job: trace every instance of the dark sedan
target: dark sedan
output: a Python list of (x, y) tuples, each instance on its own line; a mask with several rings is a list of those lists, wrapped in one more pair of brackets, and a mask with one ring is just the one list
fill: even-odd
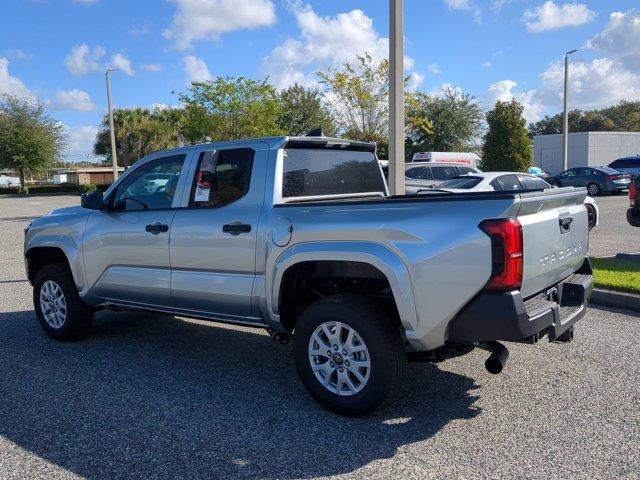
[(559, 186), (566, 186), (583, 187), (587, 188), (589, 195), (594, 196), (603, 193), (619, 193), (624, 190), (628, 189), (631, 182), (631, 176), (620, 172), (609, 167), (580, 167), (567, 170), (555, 176), (554, 179)]

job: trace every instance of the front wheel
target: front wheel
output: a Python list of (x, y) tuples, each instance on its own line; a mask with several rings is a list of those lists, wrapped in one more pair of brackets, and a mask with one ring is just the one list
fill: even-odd
[(72, 276), (66, 264), (59, 263), (44, 266), (38, 273), (34, 282), (33, 299), (36, 316), (41, 327), (50, 337), (62, 341), (80, 338), (89, 332), (93, 319), (93, 312), (80, 298)]
[(373, 412), (390, 396), (398, 390), (405, 369), (406, 355), (399, 327), (380, 307), (365, 297), (351, 294), (338, 294), (315, 302), (305, 310), (298, 320), (294, 335), (294, 360), (299, 375), (304, 386), (312, 397), (324, 407), (338, 414), (349, 416), (361, 416)]

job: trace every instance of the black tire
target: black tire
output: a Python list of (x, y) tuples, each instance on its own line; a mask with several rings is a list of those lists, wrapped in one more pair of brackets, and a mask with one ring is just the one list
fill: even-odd
[(588, 194), (591, 196), (595, 196), (600, 195), (601, 191), (600, 187), (597, 183), (593, 182), (589, 184), (588, 183), (587, 188)]
[[(56, 340), (63, 341), (78, 339), (86, 335), (90, 330), (93, 319), (93, 312), (80, 298), (71, 273), (68, 266), (62, 262), (44, 266), (38, 273), (34, 282), (33, 297), (35, 313), (41, 327), (47, 335)], [(61, 326), (53, 327), (45, 318), (40, 300), (42, 287), (48, 281), (54, 282), (61, 289), (66, 305), (66, 311)]]
[(593, 229), (596, 225), (597, 219), (595, 208), (591, 205), (587, 204), (585, 204), (586, 210), (587, 208), (588, 218), (588, 227), (589, 231)]
[[(298, 319), (294, 334), (293, 346), (295, 365), (303, 385), (312, 397), (321, 405), (338, 414), (348, 416), (362, 416), (373, 412), (398, 391), (405, 371), (407, 358), (399, 326), (386, 314), (384, 309), (365, 297), (352, 294), (338, 294), (319, 300), (308, 307)], [(371, 367), (368, 379), (357, 393), (347, 396), (332, 392), (320, 382), (313, 370), (309, 356), (309, 346), (313, 333), (325, 322), (339, 322), (355, 332), (362, 340), (366, 346)], [(344, 364), (348, 364), (347, 359), (353, 357), (345, 356)]]

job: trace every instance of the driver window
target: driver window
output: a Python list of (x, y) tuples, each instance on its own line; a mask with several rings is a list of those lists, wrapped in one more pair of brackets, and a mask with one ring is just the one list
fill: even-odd
[(151, 161), (135, 169), (117, 188), (113, 196), (112, 206), (117, 210), (132, 211), (166, 209), (171, 208), (179, 179), (186, 155), (175, 155), (177, 156), (166, 157)]

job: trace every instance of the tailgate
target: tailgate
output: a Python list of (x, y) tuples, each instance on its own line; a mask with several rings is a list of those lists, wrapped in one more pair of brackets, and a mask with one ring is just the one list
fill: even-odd
[(521, 205), (518, 212), (518, 219), (522, 225), (523, 237), (523, 277), (521, 291), (524, 299), (558, 283), (576, 271), (582, 264), (588, 248), (588, 218), (584, 203), (587, 190), (568, 187), (532, 193), (521, 194)]

